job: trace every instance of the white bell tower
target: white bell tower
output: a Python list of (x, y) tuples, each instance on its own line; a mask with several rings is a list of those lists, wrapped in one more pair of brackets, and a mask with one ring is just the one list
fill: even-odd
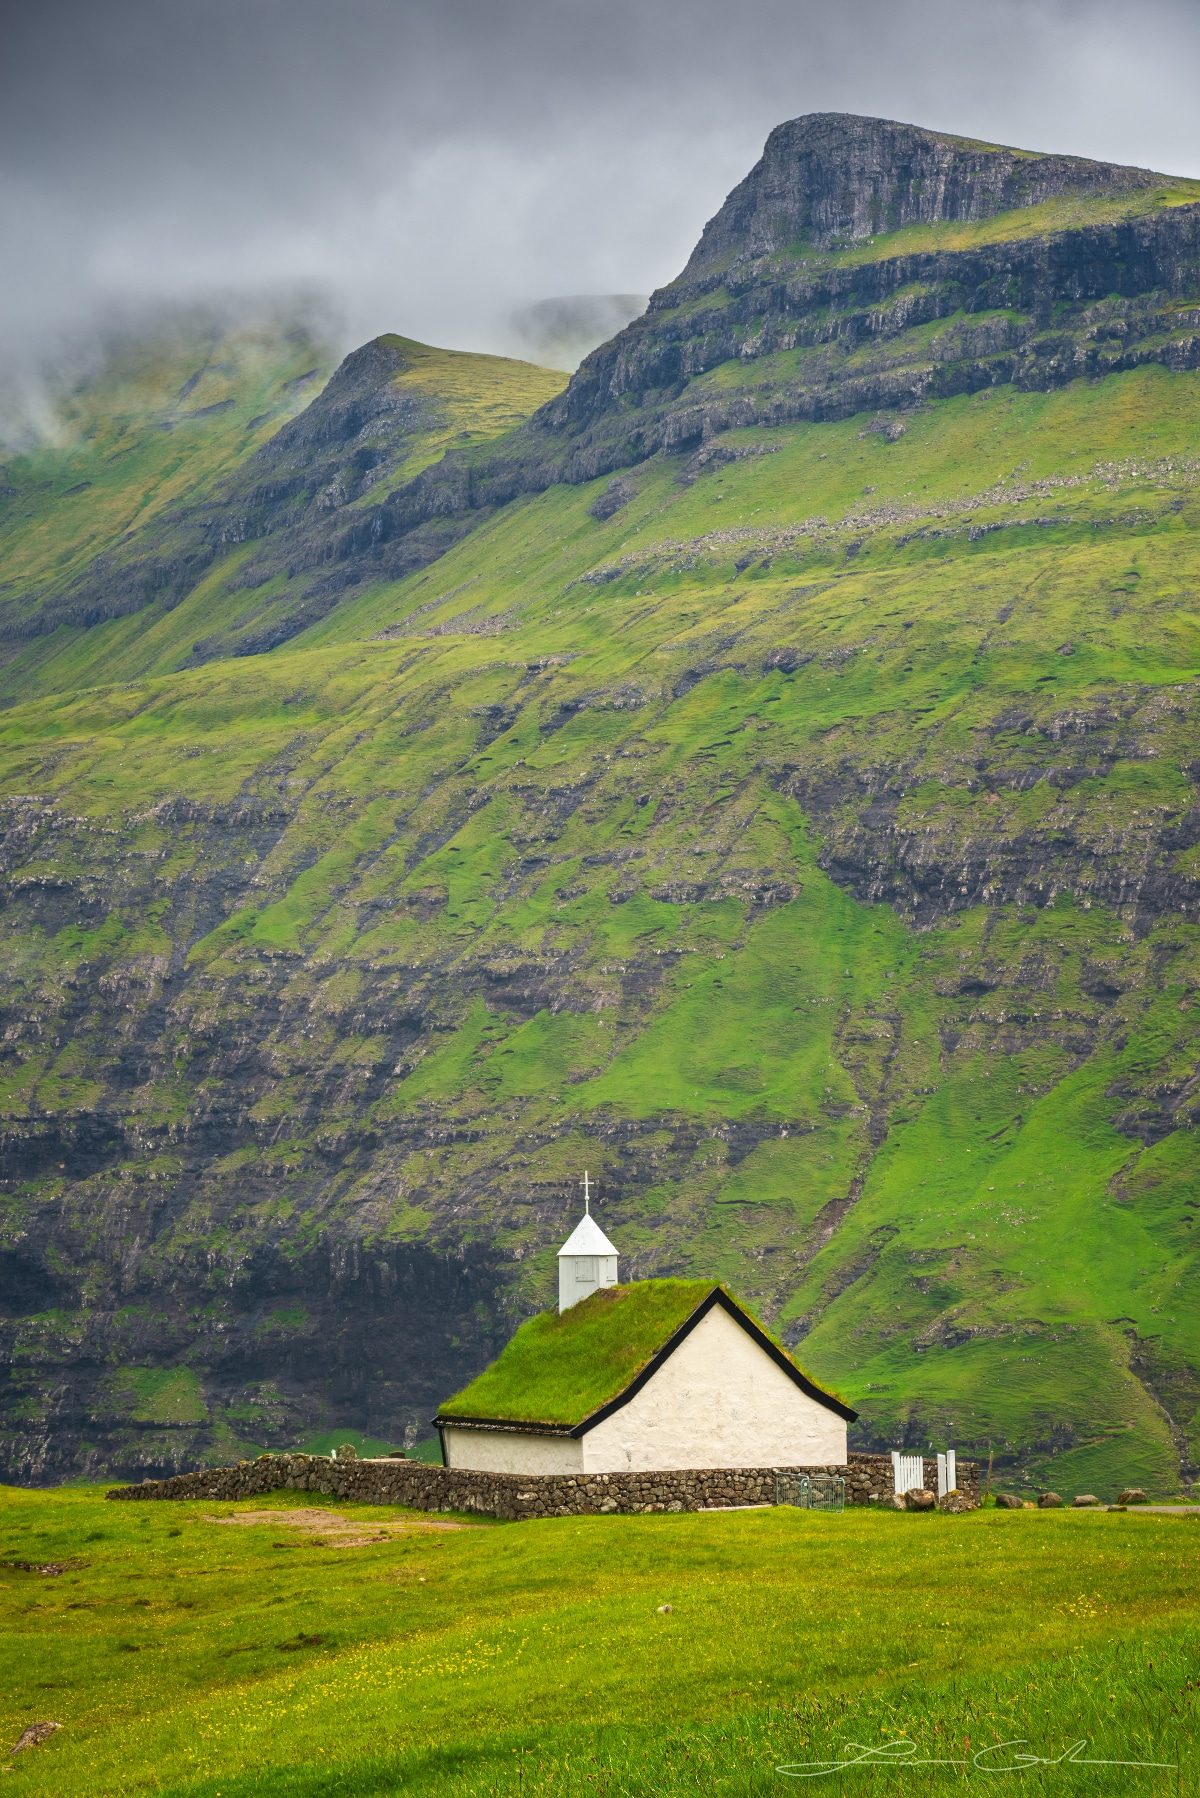
[(618, 1281), (618, 1252), (590, 1214), (590, 1186), (586, 1170), (583, 1183), (585, 1198), (585, 1215), (559, 1251), (559, 1310), (560, 1314), (601, 1287), (617, 1285)]

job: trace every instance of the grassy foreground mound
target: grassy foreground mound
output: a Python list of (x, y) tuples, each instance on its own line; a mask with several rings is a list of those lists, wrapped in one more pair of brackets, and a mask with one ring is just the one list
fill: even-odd
[[(198, 1798), (347, 1798), (415, 1791), (478, 1798), (490, 1793), (763, 1794), (789, 1789), (776, 1767), (853, 1757), (852, 1742), (943, 1765), (845, 1774), (888, 1794), (991, 1781), (972, 1757), (1014, 1739), (1051, 1764), (1083, 1739), (1091, 1761), (1168, 1763), (1161, 1769), (1050, 1764), (1022, 1774), (1022, 1791), (1181, 1796), (1200, 1778), (1200, 1617), (1196, 1520), (1147, 1515), (982, 1511), (966, 1518), (778, 1510), (456, 1528), (389, 1510), (333, 1507), (293, 1493), (245, 1504), (106, 1504), (95, 1490), (7, 1491), (0, 1498), (4, 1628), (0, 1635), (0, 1736), (7, 1751), (31, 1721), (62, 1725), (45, 1746), (8, 1758), (15, 1790), (62, 1798), (148, 1793)], [(23, 1570), (13, 1562), (66, 1566), (59, 1574)]]

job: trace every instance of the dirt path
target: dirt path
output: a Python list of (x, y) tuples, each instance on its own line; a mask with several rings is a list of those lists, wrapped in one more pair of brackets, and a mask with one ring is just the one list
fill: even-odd
[(315, 1507), (281, 1510), (263, 1510), (239, 1512), (223, 1517), (208, 1515), (203, 1520), (219, 1524), (253, 1526), (267, 1524), (299, 1530), (329, 1546), (348, 1547), (387, 1541), (408, 1534), (455, 1531), (487, 1527), (454, 1520), (438, 1520), (404, 1518), (393, 1521), (356, 1521), (341, 1514)]

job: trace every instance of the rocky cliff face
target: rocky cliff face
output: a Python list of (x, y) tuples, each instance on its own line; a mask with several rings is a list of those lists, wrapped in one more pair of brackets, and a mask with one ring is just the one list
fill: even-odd
[[(765, 268), (752, 261), (720, 275), (701, 270), (653, 296), (647, 314), (586, 360), (566, 390), (500, 447), (450, 456), (389, 496), (355, 537), (329, 553), (348, 558), (355, 573), (401, 571), (437, 550), (441, 542), (486, 519), (495, 507), (560, 482), (579, 484), (635, 467), (657, 454), (687, 455), (724, 431), (843, 419), (865, 410), (909, 410), (924, 402), (1009, 385), (1040, 392), (1150, 364), (1181, 372), (1200, 366), (1200, 207), (1178, 206), (1168, 214), (959, 251), (909, 253), (862, 266)], [(741, 373), (712, 392), (703, 378), (733, 362)]]
[[(566, 389), (500, 448), (449, 458), (388, 498), (376, 525), (381, 544), (423, 530), (434, 517), (463, 517), (557, 482), (584, 482), (637, 465), (655, 454), (690, 453), (710, 437), (734, 429), (840, 417), (1010, 384), (1038, 392), (1148, 363), (1184, 370), (1200, 365), (1200, 191), (1144, 170), (983, 146), (886, 121), (817, 114), (777, 128), (761, 161), (711, 221), (681, 277), (652, 296), (647, 313), (586, 359)], [(888, 248), (889, 234), (906, 226), (989, 222), (1048, 202), (1111, 201), (1112, 218), (1069, 217), (1065, 209), (1022, 234), (1007, 229), (968, 247)], [(706, 392), (703, 377), (733, 361), (741, 373)]]
[[(791, 419), (834, 420), (867, 408), (907, 405), (1010, 383), (1034, 392), (1148, 363), (1189, 370), (1200, 360), (1200, 207), (1180, 207), (1165, 215), (957, 251), (930, 250), (861, 264), (747, 266), (718, 274), (702, 272), (654, 295), (648, 314), (587, 360), (563, 396), (527, 427), (529, 435), (542, 426), (562, 437), (561, 468), (565, 478), (588, 478), (662, 450), (686, 451), (720, 430), (784, 423)], [(701, 377), (735, 358), (743, 376), (716, 396), (702, 391)]]
[(817, 249), (843, 247), (914, 224), (978, 221), (1066, 195), (1131, 193), (1161, 184), (1162, 177), (1146, 170), (985, 144), (888, 120), (834, 113), (807, 115), (773, 129), (760, 160), (707, 225), (682, 277), (685, 282), (727, 261), (752, 261), (803, 242)]

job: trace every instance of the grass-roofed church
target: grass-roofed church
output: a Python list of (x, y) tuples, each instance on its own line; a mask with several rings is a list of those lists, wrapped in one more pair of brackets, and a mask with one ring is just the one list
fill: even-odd
[(782, 1346), (722, 1287), (711, 1282), (664, 1279), (617, 1284), (617, 1251), (588, 1214), (560, 1252), (560, 1305), (525, 1322), (496, 1361), (441, 1409), (436, 1420), (447, 1467), (517, 1474), (556, 1474), (846, 1464), (847, 1426), (858, 1414), (802, 1372)]

